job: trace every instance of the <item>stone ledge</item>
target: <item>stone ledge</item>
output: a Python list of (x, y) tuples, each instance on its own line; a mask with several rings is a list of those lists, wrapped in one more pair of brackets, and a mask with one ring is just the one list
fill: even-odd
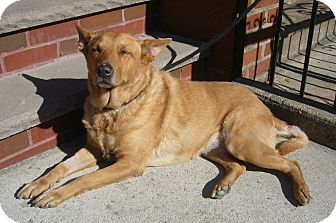
[(304, 130), (310, 139), (316, 142), (327, 146), (336, 150), (336, 109), (326, 105), (320, 104), (310, 100), (273, 88), (265, 84), (242, 78), (238, 78), (233, 81), (247, 87), (259, 97), (272, 111), (275, 115), (291, 124), (297, 125)]
[[(80, 54), (64, 57), (49, 64), (8, 76), (0, 78), (0, 94), (2, 97), (0, 101), (0, 120), (1, 124), (0, 135), (0, 140), (62, 115), (82, 106), (87, 92), (86, 84), (87, 70), (84, 57)], [(153, 63), (157, 68), (161, 69), (167, 65), (177, 61), (195, 51), (200, 46), (201, 42), (194, 40), (173, 35), (155, 33), (155, 38), (159, 37), (172, 37), (174, 41), (159, 56)], [(196, 61), (200, 58), (200, 55), (196, 55), (183, 63), (178, 65), (170, 70), (173, 70)], [(143, 36), (140, 38), (154, 38), (149, 36)]]
[(86, 15), (113, 9), (151, 1), (149, 0), (97, 0), (93, 1), (79, 0), (71, 0), (73, 1), (65, 0), (50, 1), (30, 0), (21, 0), (10, 5), (4, 12), (0, 21), (0, 35), (3, 34), (17, 31), (23, 29), (43, 25)]

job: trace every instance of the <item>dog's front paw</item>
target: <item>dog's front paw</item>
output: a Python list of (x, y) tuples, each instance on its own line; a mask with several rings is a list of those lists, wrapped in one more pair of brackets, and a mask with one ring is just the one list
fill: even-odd
[(21, 189), (17, 192), (15, 196), (19, 199), (29, 199), (33, 198), (37, 196), (51, 187), (50, 183), (43, 179), (38, 179), (34, 181), (31, 181), (33, 182), (27, 184)]
[(232, 187), (228, 184), (226, 185), (216, 185), (213, 190), (211, 196), (211, 198), (220, 199), (222, 198), (230, 192), (231, 188)]
[(37, 198), (32, 201), (32, 204), (37, 207), (42, 208), (52, 208), (57, 206), (65, 201), (66, 199), (61, 192), (57, 189), (54, 189), (47, 191), (38, 196)]
[(305, 184), (301, 184), (303, 185), (294, 185), (294, 195), (297, 201), (303, 206), (309, 203), (310, 199), (310, 194), (308, 186)]

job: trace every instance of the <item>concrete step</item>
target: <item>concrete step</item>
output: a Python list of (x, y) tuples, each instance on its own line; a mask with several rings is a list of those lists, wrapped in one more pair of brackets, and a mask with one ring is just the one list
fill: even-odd
[(49, 1), (31, 0), (22, 0), (14, 3), (5, 10), (0, 21), (0, 35), (25, 29), (62, 21), (84, 16), (86, 15), (99, 13), (104, 11), (132, 5), (142, 3), (148, 2), (151, 0), (97, 0), (93, 1), (81, 0), (71, 0), (73, 1), (65, 0)]
[[(1, 97), (0, 104), (0, 120), (1, 124), (0, 133), (0, 140), (11, 136), (22, 131), (74, 110), (82, 106), (85, 97), (87, 93), (86, 83), (87, 71), (85, 60), (81, 54), (77, 54), (71, 56), (63, 57), (49, 64), (4, 77), (0, 79), (0, 93)], [(160, 69), (188, 55), (196, 50), (203, 42), (174, 35), (160, 33), (156, 33), (151, 36), (140, 36), (144, 38), (171, 37), (174, 41), (159, 56), (152, 64)], [(196, 61), (199, 59), (200, 55), (195, 56), (169, 70), (173, 70)], [(206, 57), (206, 54), (201, 55)]]
[[(309, 27), (311, 16), (312, 6), (313, 4), (311, 0), (286, 0), (284, 6), (284, 7), (280, 37), (280, 59), (285, 59), (289, 57), (298, 55), (300, 52), (304, 52), (306, 48)], [(319, 2), (316, 18), (316, 24), (314, 30), (314, 37), (312, 43), (314, 47), (320, 39), (321, 40), (335, 33), (335, 17), (333, 13), (329, 7), (321, 2)]]

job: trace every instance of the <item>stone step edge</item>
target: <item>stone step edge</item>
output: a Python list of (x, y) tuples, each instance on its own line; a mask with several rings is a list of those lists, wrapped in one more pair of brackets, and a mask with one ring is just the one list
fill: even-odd
[[(23, 13), (23, 6), (19, 6), (25, 2), (20, 3), (20, 2), (11, 5), (9, 9), (7, 9), (10, 15), (8, 17), (6, 10), (0, 21), (0, 36), (5, 34), (35, 27), (63, 21), (98, 13), (101, 13), (105, 11), (134, 5), (143, 3), (150, 2), (150, 0), (101, 0), (97, 2), (95, 1), (79, 0), (75, 2), (69, 1), (60, 5), (54, 5), (54, 3), (48, 7), (48, 1), (44, 3), (39, 3), (36, 9), (29, 11), (29, 6), (25, 8)], [(14, 13), (18, 11), (21, 13)]]

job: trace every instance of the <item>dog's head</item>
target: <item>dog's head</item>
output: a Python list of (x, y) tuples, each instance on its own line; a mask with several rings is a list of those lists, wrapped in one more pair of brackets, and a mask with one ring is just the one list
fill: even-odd
[(141, 69), (155, 59), (155, 58), (163, 49), (167, 45), (171, 42), (171, 39), (142, 40), (125, 33), (106, 32), (96, 33), (85, 30), (81, 27), (77, 26), (79, 37), (79, 50), (85, 55), (89, 72), (89, 81), (93, 88), (98, 88), (113, 89), (122, 86), (132, 84), (137, 81), (141, 80)]

